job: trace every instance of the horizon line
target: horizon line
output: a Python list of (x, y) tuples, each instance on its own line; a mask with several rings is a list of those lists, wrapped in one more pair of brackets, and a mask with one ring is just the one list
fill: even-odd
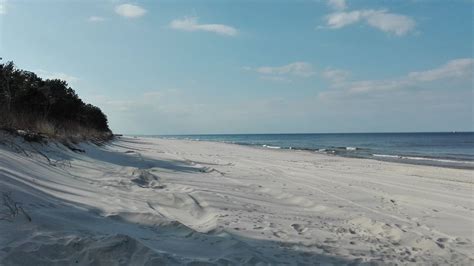
[(410, 134), (417, 133), (415, 134), (432, 133), (450, 133), (454, 134), (461, 133), (474, 133), (474, 131), (458, 131), (455, 130), (451, 131), (400, 131), (396, 132), (392, 131), (367, 132), (316, 132), (282, 133), (202, 133), (180, 134), (140, 134), (118, 133), (113, 133), (116, 134), (128, 136), (204, 136), (209, 135), (207, 136), (216, 135), (297, 135), (320, 134)]

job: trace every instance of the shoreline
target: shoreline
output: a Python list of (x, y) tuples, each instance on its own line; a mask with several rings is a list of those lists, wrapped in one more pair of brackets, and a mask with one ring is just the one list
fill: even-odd
[(199, 263), (222, 264), (351, 264), (404, 264), (408, 263), (469, 265), (474, 262), (472, 228), (473, 219), (472, 171), (456, 169), (394, 163), (309, 153), (304, 151), (288, 151), (212, 142), (135, 137), (120, 137), (102, 146), (84, 143), (77, 145), (84, 153), (74, 152), (58, 143), (43, 145), (25, 143), (16, 139), (13, 146), (0, 144), (0, 186), (15, 202), (19, 202), (31, 221), (18, 214), (9, 221), (0, 220), (0, 263), (32, 265), (59, 261), (81, 265), (94, 263), (111, 264), (119, 259), (126, 264), (164, 263), (173, 264)]
[[(371, 156), (362, 156), (350, 155), (349, 153), (343, 154), (338, 154), (332, 150), (328, 151), (324, 149), (322, 151), (317, 149), (285, 147), (274, 146), (263, 144), (255, 144), (237, 143), (229, 141), (207, 140), (180, 138), (161, 136), (135, 136), (141, 138), (152, 138), (176, 140), (195, 141), (199, 142), (220, 143), (250, 147), (260, 149), (290, 151), (302, 151), (314, 155), (334, 156), (346, 158), (374, 160), (384, 162), (404, 164), (446, 168), (468, 170), (474, 170), (474, 161), (467, 161), (437, 158), (410, 156), (400, 155), (378, 154), (371, 154)], [(340, 149), (344, 149), (347, 151), (358, 150), (361, 148), (355, 147), (339, 147)], [(130, 137), (136, 137), (133, 135), (124, 135)]]

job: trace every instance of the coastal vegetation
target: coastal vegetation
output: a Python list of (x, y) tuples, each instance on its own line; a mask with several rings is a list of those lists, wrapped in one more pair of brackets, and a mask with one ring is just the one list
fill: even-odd
[(16, 132), (20, 132), (25, 135), (32, 136), (32, 134), (38, 138), (48, 137), (50, 138), (74, 140), (106, 139), (112, 136), (106, 115), (97, 107), (82, 101), (74, 90), (70, 87), (66, 81), (58, 79), (43, 79), (30, 71), (19, 69), (12, 62), (0, 63), (0, 129)]

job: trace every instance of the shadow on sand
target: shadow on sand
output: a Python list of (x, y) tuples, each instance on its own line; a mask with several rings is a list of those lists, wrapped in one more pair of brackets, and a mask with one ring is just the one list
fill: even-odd
[[(23, 205), (25, 210), (32, 218), (31, 222), (23, 221), (19, 218), (12, 222), (0, 221), (0, 232), (7, 232), (4, 237), (8, 242), (0, 240), (0, 264), (5, 265), (116, 265), (159, 265), (168, 264), (207, 265), (263, 265), (288, 264), (292, 265), (345, 264), (357, 264), (358, 261), (351, 261), (327, 254), (304, 251), (294, 243), (286, 243), (245, 237), (218, 228), (207, 233), (198, 232), (178, 222), (170, 220), (154, 213), (138, 213), (146, 218), (142, 221), (130, 218), (130, 214), (105, 215), (102, 210), (80, 203), (70, 201), (57, 197), (45, 192), (47, 190), (29, 179), (13, 172), (0, 172), (1, 192), (10, 191), (15, 199)], [(200, 170), (179, 161), (163, 161), (102, 149), (86, 149), (85, 157), (123, 166), (142, 168), (158, 167), (175, 171), (192, 172)], [(64, 195), (68, 191), (59, 191)]]
[[(185, 161), (173, 160), (159, 160), (146, 157), (137, 152), (131, 150), (137, 150), (136, 148), (128, 147), (123, 145), (119, 145), (115, 143), (111, 143), (102, 148), (98, 148), (88, 145), (81, 146), (85, 151), (85, 155), (95, 160), (117, 165), (127, 167), (133, 167), (141, 169), (147, 169), (155, 167), (177, 172), (199, 172), (200, 168), (193, 167)], [(120, 152), (107, 149), (109, 145), (112, 146), (117, 146), (130, 149), (130, 152)]]

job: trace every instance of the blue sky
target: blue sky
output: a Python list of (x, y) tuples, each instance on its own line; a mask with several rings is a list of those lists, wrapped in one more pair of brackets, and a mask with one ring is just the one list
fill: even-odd
[(33, 71), (45, 78), (65, 78), (83, 99), (100, 107), (108, 116), (112, 129), (118, 133), (141, 134), (243, 133), (321, 132), (473, 131), (473, 1), (410, 0), (402, 1), (262, 1), (231, 1), (227, 0), (187, 1), (24, 1), (0, 0), (0, 56), (16, 63), (18, 67)]

